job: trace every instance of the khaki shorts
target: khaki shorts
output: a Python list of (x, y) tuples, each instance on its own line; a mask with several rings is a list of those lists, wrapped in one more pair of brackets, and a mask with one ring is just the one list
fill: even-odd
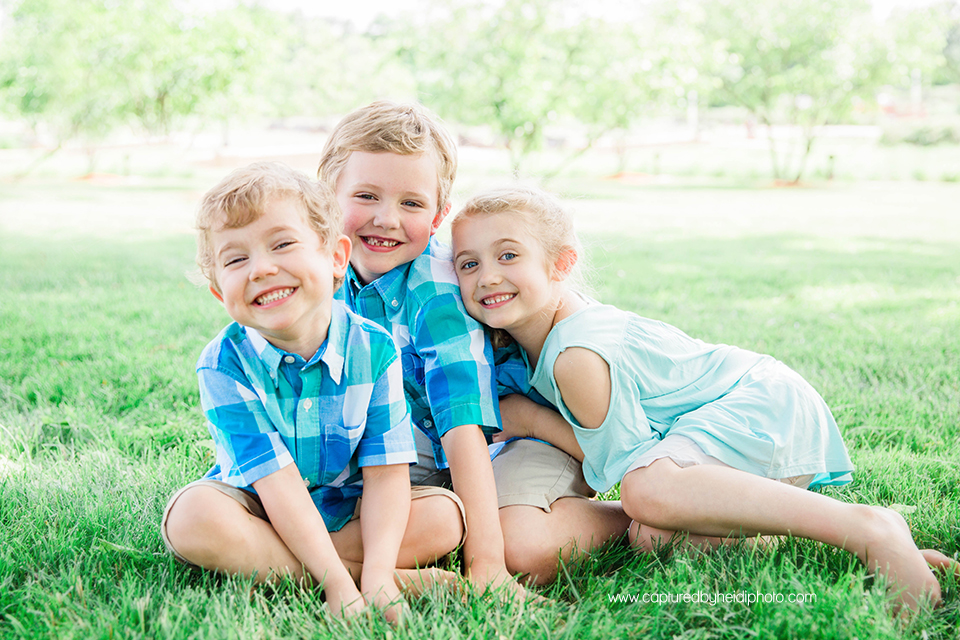
[(562, 450), (540, 441), (531, 439), (520, 439), (507, 443), (492, 462), (497, 489), (499, 507), (519, 505), (534, 506), (550, 513), (552, 503), (562, 497), (593, 498), (596, 494), (585, 481), (580, 462)]
[(453, 488), (451, 475), (449, 469), (438, 469), (434, 457), (432, 440), (418, 428), (414, 426), (414, 438), (419, 461), (410, 467), (410, 481), (412, 486), (434, 486), (449, 489)]
[[(682, 468), (698, 465), (711, 465), (731, 467), (716, 458), (708, 455), (691, 439), (681, 435), (667, 435), (657, 444), (652, 447), (631, 464), (624, 475), (634, 470), (648, 466), (658, 459), (668, 458)], [(806, 475), (776, 479), (780, 482), (804, 489), (808, 488), (816, 474), (808, 474)]]
[[(205, 478), (191, 483), (183, 487), (172, 496), (165, 507), (161, 522), (161, 535), (167, 550), (180, 562), (187, 565), (195, 566), (178, 553), (172, 546), (167, 535), (167, 521), (170, 510), (182, 494), (189, 489), (199, 486), (205, 486), (215, 489), (232, 498), (247, 510), (251, 515), (268, 522), (270, 521), (259, 498), (255, 493), (235, 487), (218, 480)], [(459, 497), (451, 491), (439, 487), (419, 486), (411, 486), (411, 500), (440, 495), (450, 498), (458, 506), (463, 524), (464, 532), (461, 544), (466, 537), (466, 517), (464, 507)], [(362, 497), (357, 503), (352, 520), (359, 519)]]

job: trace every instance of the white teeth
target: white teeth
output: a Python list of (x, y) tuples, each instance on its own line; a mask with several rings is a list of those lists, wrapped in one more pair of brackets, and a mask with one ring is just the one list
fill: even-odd
[(394, 247), (400, 244), (400, 241), (390, 240), (386, 240), (370, 237), (365, 237), (364, 239), (367, 244), (378, 247)]
[(516, 296), (514, 294), (503, 294), (492, 297), (483, 299), (481, 303), (485, 306), (493, 305), (510, 299)]
[(286, 288), (284, 289), (279, 289), (259, 297), (255, 300), (255, 304), (260, 305), (265, 305), (286, 297), (292, 294), (295, 290), (294, 288)]

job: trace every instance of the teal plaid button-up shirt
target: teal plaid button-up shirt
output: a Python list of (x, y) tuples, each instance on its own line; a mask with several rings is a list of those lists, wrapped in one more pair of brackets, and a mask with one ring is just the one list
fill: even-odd
[(500, 422), (492, 349), (483, 327), (467, 314), (462, 302), (449, 248), (432, 237), (425, 252), (409, 263), (399, 266), (364, 287), (350, 267), (346, 281), (337, 294), (354, 311), (386, 328), (392, 335), (401, 353), (405, 391), (414, 424), (426, 433), (434, 443), (434, 455), (438, 468), (447, 468), (439, 438), (455, 426), (478, 424), (489, 434), (500, 430)]
[(252, 492), (252, 483), (294, 462), (329, 530), (336, 531), (350, 520), (362, 491), (361, 467), (413, 463), (417, 460), (411, 424), (402, 385), (402, 369), (393, 340), (382, 328), (348, 311), (342, 302), (334, 301), (327, 339), (310, 360), (278, 350), (254, 330), (232, 322), (203, 350), (197, 366), (202, 404), (216, 448), (217, 462), (206, 476)]

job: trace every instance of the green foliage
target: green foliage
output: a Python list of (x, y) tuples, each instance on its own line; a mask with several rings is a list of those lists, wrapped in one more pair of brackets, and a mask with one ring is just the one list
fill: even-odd
[[(877, 42), (868, 3), (864, 1), (834, 0), (814, 3), (790, 0), (756, 3), (745, 0), (709, 0), (701, 4), (680, 4), (701, 39), (697, 45), (688, 49), (691, 64), (713, 84), (714, 100), (744, 107), (770, 131), (769, 141), (774, 178), (797, 182), (802, 176), (818, 125), (845, 121), (855, 106), (872, 100), (875, 89), (885, 82), (886, 50)], [(778, 140), (772, 129), (777, 123), (800, 127), (802, 131), (798, 149), (786, 152), (777, 149)]]
[(570, 4), (535, 0), (506, 0), (498, 6), (462, 2), (436, 7), (434, 11), (410, 19), (409, 28), (399, 31), (403, 37), (411, 30), (430, 35), (412, 40), (404, 37), (399, 41), (398, 54), (416, 74), (420, 99), (445, 117), (466, 124), (492, 126), (510, 151), (514, 174), (519, 173), (523, 158), (543, 146), (547, 126), (572, 119), (589, 127), (587, 147), (609, 130), (628, 127), (653, 98), (657, 85), (653, 67), (663, 65), (660, 55), (645, 50), (636, 29), (595, 19), (565, 20), (563, 11), (572, 9)]
[(60, 143), (77, 138), (94, 145), (120, 126), (135, 123), (148, 133), (166, 133), (186, 117), (206, 111), (220, 118), (238, 110), (239, 101), (250, 94), (248, 75), (261, 56), (261, 29), (269, 30), (271, 14), (262, 10), (241, 8), (203, 15), (184, 14), (172, 0), (149, 2), (142, 0), (22, 0), (16, 4), (4, 34), (4, 45), (0, 58), (0, 95), (7, 110), (28, 120), (36, 128), (45, 128)]
[(888, 60), (891, 65), (891, 82), (904, 87), (909, 87), (919, 79), (926, 84), (944, 84), (960, 82), (960, 3), (956, 0), (942, 0), (924, 6), (907, 8), (903, 7), (893, 11), (887, 23), (891, 45)]
[(307, 115), (339, 117), (361, 105), (386, 96), (412, 96), (415, 92), (409, 71), (393, 57), (386, 40), (357, 33), (341, 25), (295, 13), (278, 18), (278, 29), (272, 33), (271, 63), (262, 65), (256, 84), (269, 96), (269, 105), (265, 110), (282, 117)]

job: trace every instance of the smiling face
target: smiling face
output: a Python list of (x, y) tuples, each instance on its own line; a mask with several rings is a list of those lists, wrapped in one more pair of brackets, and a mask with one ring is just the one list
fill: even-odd
[(260, 218), (240, 228), (216, 227), (209, 232), (213, 252), (215, 280), (220, 290), (211, 287), (211, 291), (224, 305), (229, 315), (240, 324), (255, 329), (276, 347), (309, 359), (325, 340), (330, 319), (335, 277), (342, 277), (346, 270), (350, 252), (350, 241), (342, 234), (329, 246), (325, 246), (318, 235), (308, 224), (302, 208), (290, 198), (278, 198), (268, 202)]
[(364, 285), (397, 267), (413, 260), (423, 252), (449, 209), (449, 205), (438, 212), (438, 186), (437, 163), (432, 154), (402, 155), (388, 152), (376, 153), (353, 151), (336, 182), (336, 198), (345, 216), (345, 230), (353, 245), (352, 266)]
[(452, 231), (454, 262), (460, 285), (463, 302), (470, 315), (490, 327), (505, 330), (515, 337), (527, 328), (552, 323), (559, 295), (557, 274), (540, 242), (529, 232), (522, 218), (510, 211), (491, 215), (477, 216), (465, 216), (458, 220)]

